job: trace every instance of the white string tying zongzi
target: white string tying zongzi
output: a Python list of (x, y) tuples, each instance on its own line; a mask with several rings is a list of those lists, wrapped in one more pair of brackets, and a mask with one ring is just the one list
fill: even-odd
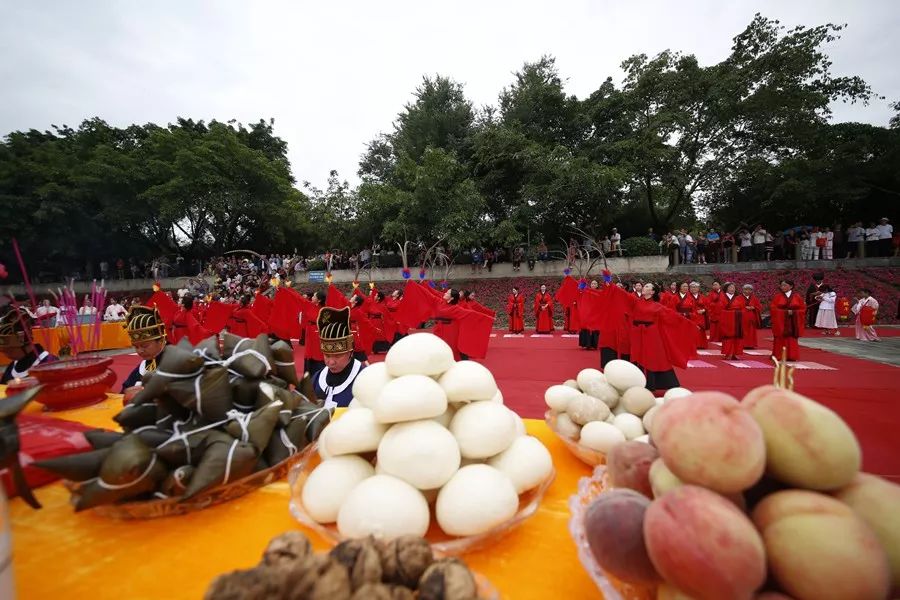
[(226, 413), (228, 417), (239, 425), (241, 429), (241, 434), (240, 441), (245, 442), (249, 442), (249, 434), (248, 425), (254, 413), (245, 413), (235, 410), (231, 410)]
[(277, 361), (273, 361), (276, 366), (283, 367), (294, 367), (295, 363), (292, 361), (279, 361), (275, 360)]
[(177, 379), (186, 379), (197, 376), (203, 372), (205, 366), (191, 373), (184, 374), (174, 373), (163, 371), (158, 368), (154, 371), (154, 375), (158, 375), (163, 377)]
[(230, 478), (231, 464), (233, 459), (233, 455), (239, 441), (240, 440), (234, 440), (231, 445), (228, 452), (226, 459), (226, 463), (224, 477), (222, 484), (223, 485), (227, 484)]
[(293, 456), (295, 454), (299, 451), (297, 447), (292, 442), (284, 429), (280, 429), (279, 432), (280, 438), (283, 444), (289, 452), (289, 456)]
[(181, 431), (181, 425), (186, 424), (180, 420), (173, 423), (173, 434), (166, 440), (157, 446), (157, 449), (175, 442), (179, 441), (184, 444), (186, 452), (186, 459), (189, 464), (191, 461), (191, 447), (187, 440), (189, 436), (221, 426), (229, 422), (232, 419), (226, 419), (209, 424), (187, 431)]
[(205, 416), (202, 410), (202, 398), (201, 387), (200, 383), (203, 377), (203, 372), (193, 382), (196, 401), (196, 410), (201, 416)]
[(240, 352), (232, 354), (230, 358), (225, 361), (225, 366), (228, 367), (237, 360), (245, 356), (252, 356), (260, 361), (265, 367), (267, 373), (272, 371), (272, 367), (268, 359), (261, 353), (254, 349), (247, 349)]
[(123, 484), (112, 484), (105, 482), (102, 478), (97, 477), (96, 481), (99, 486), (111, 491), (125, 489), (138, 483), (147, 477), (156, 463), (157, 459), (156, 454), (151, 454), (151, 460), (144, 472), (136, 479), (130, 482)]
[(330, 407), (322, 407), (312, 411), (303, 413), (294, 416), (289, 420), (293, 421), (299, 419), (307, 419), (306, 424), (304, 428), (304, 436), (306, 436), (310, 426), (322, 412), (328, 411), (330, 413)]

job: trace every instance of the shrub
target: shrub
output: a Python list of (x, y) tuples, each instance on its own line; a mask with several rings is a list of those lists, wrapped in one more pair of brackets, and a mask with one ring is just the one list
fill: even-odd
[(659, 246), (655, 241), (647, 237), (632, 237), (621, 241), (624, 256), (628, 257), (643, 256), (655, 256), (659, 254)]

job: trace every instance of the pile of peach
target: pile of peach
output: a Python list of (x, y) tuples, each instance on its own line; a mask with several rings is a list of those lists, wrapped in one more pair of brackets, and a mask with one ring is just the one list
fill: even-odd
[(587, 508), (585, 524), (589, 545), (599, 565), (610, 575), (627, 582), (658, 586), (658, 598), (736, 599), (767, 598), (883, 600), (900, 591), (900, 486), (860, 471), (862, 453), (853, 432), (836, 413), (806, 397), (771, 385), (752, 390), (742, 401), (719, 392), (700, 392), (661, 405), (650, 430), (651, 444), (628, 441), (613, 447), (606, 459), (610, 490), (603, 493)]

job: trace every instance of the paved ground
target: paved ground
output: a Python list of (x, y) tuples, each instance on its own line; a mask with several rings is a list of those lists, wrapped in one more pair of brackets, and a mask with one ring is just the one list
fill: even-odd
[[(800, 346), (818, 349), (856, 358), (874, 361), (895, 366), (900, 366), (900, 336), (889, 337), (882, 335), (880, 342), (868, 342), (856, 340), (853, 336), (852, 329), (844, 328), (841, 337), (805, 337), (800, 340)], [(882, 333), (886, 333), (890, 329), (884, 328)]]

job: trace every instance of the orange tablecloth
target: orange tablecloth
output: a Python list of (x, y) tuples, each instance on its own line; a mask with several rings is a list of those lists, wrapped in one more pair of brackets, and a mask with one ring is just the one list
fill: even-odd
[[(59, 482), (35, 491), (44, 508), (35, 512), (17, 498), (11, 502), (16, 583), (20, 598), (154, 599), (201, 598), (210, 581), (219, 573), (256, 565), (269, 539), (285, 531), (302, 528), (288, 512), (289, 489), (286, 481), (279, 481), (233, 501), (185, 516), (143, 521), (117, 521), (95, 515), (90, 511), (76, 515), (68, 504), (68, 493)], [(491, 547), (463, 556), (469, 566), (487, 576), (505, 599), (594, 598), (602, 597), (581, 566), (568, 531), (568, 498), (576, 489), (578, 478), (590, 474), (591, 468), (574, 458), (542, 421), (526, 420), (526, 428), (549, 448), (558, 474), (535, 515)], [(122, 406), (120, 395), (111, 395), (104, 403), (53, 415), (99, 427), (115, 428), (111, 418)], [(304, 530), (320, 551), (329, 546), (311, 531)], [(32, 404), (27, 411), (40, 411), (40, 407)]]
[[(80, 329), (85, 351), (94, 350), (104, 350), (130, 347), (132, 343), (121, 322), (113, 322), (111, 323), (102, 323), (100, 327), (99, 336), (96, 340), (91, 340), (94, 325), (80, 325)], [(51, 328), (34, 328), (32, 331), (35, 342), (40, 344), (50, 353), (58, 356), (61, 348), (68, 345), (70, 336), (69, 330), (65, 327), (55, 327)]]

